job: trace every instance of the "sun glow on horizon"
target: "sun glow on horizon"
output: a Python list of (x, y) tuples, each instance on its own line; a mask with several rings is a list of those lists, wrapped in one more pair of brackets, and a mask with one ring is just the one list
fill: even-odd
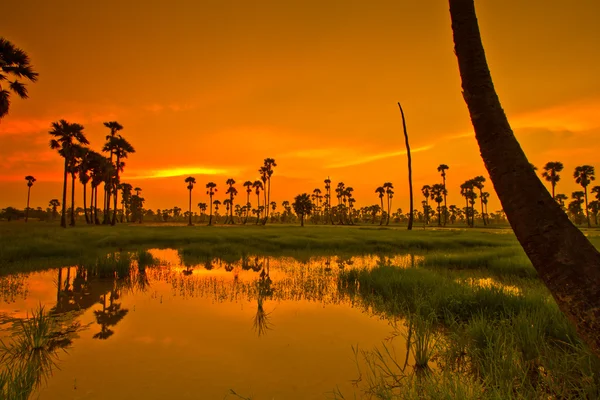
[(228, 169), (204, 167), (175, 167), (173, 168), (154, 170), (146, 174), (137, 176), (131, 176), (130, 179), (142, 179), (165, 178), (190, 175), (188, 176), (199, 175), (234, 175), (239, 172)]

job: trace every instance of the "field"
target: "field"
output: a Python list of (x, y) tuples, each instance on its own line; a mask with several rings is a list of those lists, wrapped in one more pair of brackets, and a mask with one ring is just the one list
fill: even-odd
[[(25, 224), (3, 223), (0, 227), (0, 277), (5, 280), (20, 274), (52, 268), (75, 265), (92, 265), (117, 282), (145, 265), (152, 269), (156, 263), (149, 249), (173, 249), (190, 275), (193, 268), (204, 263), (230, 265), (233, 272), (251, 256), (271, 260), (273, 272), (262, 267), (261, 275), (249, 277), (247, 289), (241, 289), (247, 298), (258, 302), (257, 320), (266, 319), (262, 303), (268, 298), (281, 304), (308, 298), (326, 303), (325, 298), (346, 304), (388, 321), (396, 321), (393, 337), (374, 347), (354, 347), (358, 379), (354, 388), (334, 390), (335, 398), (367, 397), (386, 399), (413, 398), (467, 398), (478, 399), (533, 398), (600, 398), (600, 363), (579, 340), (571, 324), (565, 319), (528, 260), (509, 228), (466, 229), (460, 228), (406, 230), (402, 227), (290, 226), (154, 226), (78, 227), (67, 229), (44, 223)], [(367, 266), (338, 261), (333, 271), (329, 262), (321, 265), (319, 260), (356, 260), (367, 256), (377, 261)], [(203, 284), (222, 291), (221, 297), (230, 295), (222, 281), (202, 275)], [(600, 236), (596, 229), (585, 232), (595, 246), (600, 247)], [(265, 272), (274, 276), (265, 290)], [(405, 349), (401, 357), (395, 352), (398, 347)], [(329, 382), (332, 390), (341, 382)]]

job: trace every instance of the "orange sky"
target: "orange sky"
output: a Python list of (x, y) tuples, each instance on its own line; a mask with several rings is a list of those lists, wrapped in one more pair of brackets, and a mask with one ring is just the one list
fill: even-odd
[[(266, 156), (276, 159), (272, 198), (278, 202), (321, 186), (327, 176), (353, 187), (359, 206), (378, 202), (374, 189), (387, 180), (396, 184), (396, 207), (408, 208), (406, 160), (397, 100), (404, 104), (413, 152), (414, 188), (438, 182), (437, 164), (448, 164), (449, 203), (462, 205), (458, 187), (465, 179), (485, 173), (462, 97), (456, 59), (454, 55), (447, 1), (382, 1), (155, 1), (112, 1), (94, 2), (26, 0), (4, 4), (0, 16), (1, 35), (29, 52), (35, 69), (40, 73), (39, 82), (29, 86), (30, 100), (14, 100), (9, 115), (0, 122), (0, 206), (25, 207), (27, 185), (23, 177), (30, 174), (38, 178), (32, 190), (32, 207), (47, 206), (49, 199), (61, 197), (61, 158), (48, 147), (50, 123), (62, 118), (83, 124), (94, 149), (99, 150), (108, 131), (101, 122), (117, 119), (125, 128), (122, 133), (138, 150), (127, 162), (123, 180), (143, 188), (147, 208), (169, 208), (187, 205), (186, 175), (194, 175), (201, 186), (194, 190), (194, 203), (207, 200), (203, 187), (210, 179), (222, 187), (230, 176), (239, 182), (257, 179), (257, 170)], [(600, 122), (600, 81), (598, 74), (600, 39), (600, 2), (593, 0), (564, 1), (552, 0), (478, 0), (477, 5), (483, 38), (496, 87), (515, 131), (531, 162), (540, 167), (548, 160), (562, 161), (566, 167), (557, 191), (569, 194), (576, 188), (571, 176), (575, 165), (598, 165)], [(489, 210), (501, 207), (494, 195)]]

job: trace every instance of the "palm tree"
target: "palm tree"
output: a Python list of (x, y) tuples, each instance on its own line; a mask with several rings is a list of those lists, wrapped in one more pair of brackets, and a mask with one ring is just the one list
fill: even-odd
[(308, 194), (304, 193), (297, 196), (292, 204), (293, 209), (300, 219), (302, 228), (304, 225), (304, 219), (306, 215), (311, 215), (313, 208), (313, 204)]
[(444, 227), (447, 223), (447, 198), (446, 177), (446, 172), (449, 168), (450, 167), (445, 164), (441, 164), (437, 167), (437, 171), (441, 173), (442, 180), (442, 184), (445, 192), (443, 198), (444, 196)]
[(424, 204), (426, 209), (425, 222), (427, 224), (429, 224), (429, 214), (428, 209), (429, 207), (428, 200), (430, 196), (431, 186), (429, 185), (424, 185), (421, 190), (422, 193), (425, 199), (425, 200)]
[(212, 211), (213, 199), (212, 201), (213, 196), (217, 191), (216, 187), (216, 183), (210, 182), (206, 184), (206, 188), (208, 189), (206, 193), (209, 195), (210, 199), (209, 204), (210, 208), (209, 217), (209, 221), (208, 225), (211, 226), (212, 224)]
[(443, 184), (434, 184), (431, 188), (430, 195), (432, 200), (433, 200), (437, 203), (438, 219), (438, 226), (442, 226), (442, 218), (441, 211), (442, 209), (441, 204), (444, 198), (444, 194), (446, 191)]
[(541, 175), (547, 181), (551, 183), (552, 193), (552, 197), (555, 198), (555, 187), (557, 183), (560, 179), (560, 175), (558, 173), (562, 171), (564, 167), (561, 162), (556, 161), (554, 162), (550, 162), (546, 163), (542, 170), (544, 170)]
[(600, 355), (600, 297), (597, 292), (600, 285), (600, 254), (579, 229), (573, 225), (551, 196), (530, 166), (526, 156), (515, 137), (495, 91), (482, 43), (473, 0), (449, 0), (455, 49), (462, 82), (463, 95), (469, 111), (482, 158), (504, 210), (517, 238), (540, 276), (557, 302), (559, 307), (576, 326), (581, 337), (596, 355)]
[(568, 198), (565, 194), (558, 193), (560, 194), (556, 194), (555, 199), (561, 207), (562, 208), (564, 208), (564, 202), (569, 199)]
[(380, 186), (376, 188), (375, 193), (377, 193), (380, 200), (381, 206), (380, 205), (382, 214), (380, 221), (380, 226), (383, 224), (385, 208), (384, 207), (383, 201), (385, 194), (385, 190), (383, 186)]
[(406, 125), (405, 116), (400, 102), (397, 102), (401, 114), (403, 127), (403, 131), (405, 139), (405, 144), (407, 153), (408, 167), (409, 198), (409, 206), (410, 208), (408, 218), (408, 225), (407, 229), (412, 230), (413, 221), (414, 219), (413, 196), (412, 175), (412, 164), (411, 155), (408, 136)]
[[(12, 43), (4, 38), (0, 37), (0, 120), (8, 114), (10, 106), (10, 99), (11, 91), (18, 95), (22, 99), (28, 99), (28, 92), (25, 85), (16, 79), (17, 78), (25, 78), (32, 82), (36, 82), (38, 77), (38, 73), (34, 71), (28, 55), (21, 49), (17, 47)], [(12, 82), (9, 78), (12, 74), (15, 78)], [(5, 89), (1, 84), (7, 82), (7, 86)]]
[[(266, 177), (267, 179), (265, 189), (267, 196), (265, 199), (265, 205), (271, 204), (270, 203), (271, 185), (271, 181), (273, 173), (273, 167), (277, 166), (273, 158), (264, 158), (264, 169), (266, 173)], [(263, 225), (267, 221), (269, 214), (269, 207), (265, 207), (266, 211), (265, 219)]]
[[(129, 142), (120, 135), (107, 136), (107, 142), (103, 148), (103, 152), (110, 152), (112, 158), (113, 154), (116, 158), (115, 167), (115, 176), (111, 180), (112, 185), (108, 193), (109, 198), (111, 191), (114, 193), (113, 210), (113, 214), (111, 224), (113, 227), (116, 223), (116, 215), (118, 200), (118, 192), (116, 189), (120, 179), (119, 172), (122, 172), (125, 165), (123, 159), (127, 158), (130, 153), (135, 153), (135, 150)], [(107, 212), (110, 208), (110, 205), (107, 206)]]
[(600, 210), (600, 201), (598, 200), (594, 200), (588, 203), (588, 210), (592, 213), (596, 227), (598, 224), (598, 214)]
[(60, 205), (60, 203), (58, 199), (53, 199), (49, 201), (49, 206), (52, 207), (52, 211), (53, 219), (56, 219), (57, 211), (57, 207), (61, 206)]
[(587, 187), (591, 182), (595, 180), (595, 171), (593, 166), (586, 165), (576, 167), (574, 172), (574, 176), (576, 183), (581, 185), (584, 189), (585, 199), (585, 207), (587, 223), (588, 227), (591, 227), (589, 216), (588, 203), (587, 191)]
[(486, 218), (484, 211), (484, 207), (482, 193), (484, 185), (482, 184), (487, 180), (482, 176), (476, 176), (473, 180), (473, 186), (479, 190), (479, 194), (481, 206), (481, 209), (482, 219), (485, 227), (487, 225)]
[(133, 188), (131, 184), (127, 183), (120, 183), (120, 187), (122, 195), (122, 201), (121, 199), (122, 204), (121, 223), (125, 222), (123, 221), (129, 222), (129, 212), (131, 200), (131, 193)]
[[(113, 154), (114, 156), (113, 148), (109, 144), (112, 138), (114, 138), (117, 132), (123, 129), (122, 125), (115, 121), (111, 121), (109, 122), (104, 122), (105, 127), (109, 128), (110, 132), (106, 137), (107, 143), (104, 151), (110, 151), (110, 157), (109, 157), (111, 164), (113, 161)], [(105, 187), (104, 212), (104, 217), (103, 224), (109, 224), (110, 203), (111, 191), (113, 183), (111, 178), (109, 180), (105, 182), (104, 189)], [(119, 167), (117, 163), (117, 171)]]
[(237, 194), (237, 189), (233, 186), (236, 182), (233, 178), (229, 178), (226, 182), (226, 184), (230, 186), (228, 188), (225, 194), (229, 194), (229, 204), (230, 208), (229, 209), (230, 213), (228, 216), (230, 225), (235, 223), (233, 218), (234, 202), (234, 196), (238, 195)]
[(189, 191), (189, 221), (188, 226), (192, 226), (192, 213), (191, 209), (192, 201), (192, 190), (196, 181), (194, 177), (188, 176), (185, 180), (185, 181), (188, 185), (187, 184), (187, 188)]
[(215, 206), (215, 217), (217, 218), (219, 216), (218, 209), (219, 211), (219, 206), (222, 204), (220, 200), (217, 199), (213, 201), (213, 205)]
[(81, 160), (79, 164), (79, 168), (77, 172), (79, 177), (79, 180), (83, 187), (83, 208), (86, 224), (90, 224), (90, 218), (88, 218), (87, 207), (87, 185), (91, 179), (90, 172), (92, 168), (92, 162), (93, 160), (92, 151), (86, 148), (85, 148), (82, 154)]
[[(261, 180), (255, 180), (252, 185), (255, 190), (255, 192), (257, 196), (257, 209), (261, 210), (260, 209), (260, 191), (265, 189)], [(258, 225), (258, 220), (261, 218), (259, 217), (261, 216), (257, 215), (257, 222), (256, 222)]]
[(251, 207), (250, 199), (250, 195), (253, 189), (253, 182), (251, 181), (245, 181), (243, 185), (246, 189), (247, 195), (246, 209), (245, 214), (245, 219), (243, 223), (246, 224), (248, 218), (248, 214)]
[(52, 123), (52, 130), (48, 132), (53, 138), (50, 142), (51, 149), (58, 150), (58, 153), (65, 159), (64, 166), (63, 193), (62, 200), (61, 223), (62, 228), (66, 228), (66, 207), (67, 185), (67, 176), (72, 159), (74, 156), (74, 146), (78, 143), (84, 145), (90, 144), (89, 142), (83, 133), (83, 126), (76, 123), (70, 123), (64, 120), (60, 120), (60, 121)]
[[(25, 222), (29, 221), (28, 220), (29, 207), (30, 199), (30, 191), (33, 184), (36, 180), (33, 176), (28, 175), (28, 176), (24, 177), (27, 182), (28, 189), (27, 204), (25, 211)], [(1, 37), (0, 40), (2, 40)]]
[(393, 197), (394, 192), (393, 189), (394, 188), (392, 183), (390, 182), (386, 182), (382, 185), (385, 190), (386, 195), (387, 199), (387, 214), (386, 225), (389, 225), (389, 221), (391, 212), (391, 200)]

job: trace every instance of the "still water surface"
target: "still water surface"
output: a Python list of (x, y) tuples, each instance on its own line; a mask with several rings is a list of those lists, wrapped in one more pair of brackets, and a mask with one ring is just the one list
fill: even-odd
[(56, 367), (37, 391), (40, 399), (212, 399), (235, 398), (229, 390), (254, 399), (323, 399), (338, 386), (347, 395), (355, 390), (350, 383), (357, 375), (352, 345), (370, 349), (388, 338), (393, 330), (391, 323), (354, 304), (338, 292), (337, 271), (341, 268), (366, 268), (385, 263), (406, 267), (418, 264), (422, 257), (413, 256), (320, 257), (301, 262), (291, 258), (250, 257), (233, 263), (213, 258), (196, 264), (170, 249), (154, 249), (149, 252), (158, 263), (147, 268), (132, 261), (130, 273), (122, 278), (109, 277), (91, 268), (69, 267), (0, 278), (0, 338), (7, 339), (13, 321), (26, 316), (40, 304), (70, 323), (79, 323), (80, 329), (65, 352), (60, 352)]

